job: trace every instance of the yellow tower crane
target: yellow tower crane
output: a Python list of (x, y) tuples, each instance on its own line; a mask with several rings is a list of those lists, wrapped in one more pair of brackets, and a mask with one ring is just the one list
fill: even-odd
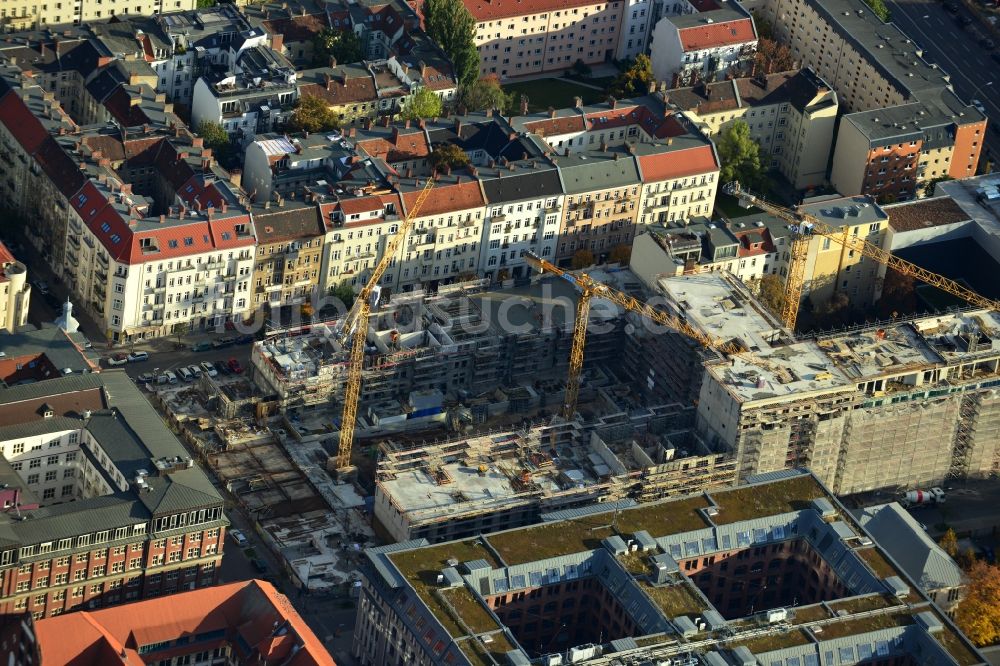
[(430, 176), (421, 190), (412, 208), (408, 210), (398, 230), (387, 242), (381, 258), (374, 268), (368, 281), (356, 296), (353, 306), (344, 319), (340, 329), (344, 341), (350, 340), (347, 384), (346, 384), (337, 455), (335, 463), (337, 472), (347, 472), (351, 467), (350, 463), (362, 376), (364, 349), (367, 337), (368, 321), (373, 303), (377, 299), (381, 277), (393, 260), (400, 245), (412, 227), (414, 219), (426, 200), (435, 181)]
[(595, 280), (586, 273), (570, 273), (529, 252), (525, 257), (528, 263), (540, 271), (560, 276), (576, 286), (581, 291), (576, 309), (563, 414), (566, 419), (571, 419), (575, 411), (579, 391), (591, 297), (607, 299), (629, 311), (637, 313), (661, 325), (691, 337), (707, 348), (715, 349), (726, 354), (736, 354), (746, 352), (741, 346), (703, 333), (675, 315), (657, 309), (643, 302)]
[(737, 197), (742, 207), (755, 207), (789, 223), (792, 240), (788, 273), (785, 283), (783, 308), (781, 314), (782, 321), (789, 330), (794, 331), (801, 299), (810, 240), (810, 236), (822, 236), (900, 273), (926, 283), (964, 300), (973, 305), (993, 310), (1000, 310), (1000, 302), (982, 296), (953, 280), (925, 269), (901, 258), (860, 236), (851, 235), (847, 226), (841, 231), (827, 225), (814, 216), (771, 203), (743, 189), (738, 182), (734, 181), (723, 186), (724, 193)]

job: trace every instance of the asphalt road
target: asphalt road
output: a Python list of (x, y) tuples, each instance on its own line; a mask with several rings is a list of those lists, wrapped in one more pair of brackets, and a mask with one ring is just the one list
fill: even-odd
[[(887, 0), (893, 22), (921, 47), (927, 60), (937, 64), (950, 76), (952, 85), (959, 97), (966, 101), (977, 99), (983, 103), (990, 122), (982, 162), (991, 159), (995, 171), (1000, 166), (1000, 63), (992, 59), (991, 53), (979, 45), (979, 39), (987, 34), (980, 21), (961, 5), (958, 14), (950, 14), (944, 8), (944, 4), (935, 0)], [(960, 16), (968, 16), (974, 20), (972, 25), (962, 28), (955, 19)]]

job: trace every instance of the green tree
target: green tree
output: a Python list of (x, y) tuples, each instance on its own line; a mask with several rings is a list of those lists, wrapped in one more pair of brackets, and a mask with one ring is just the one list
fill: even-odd
[(717, 149), (721, 163), (720, 176), (723, 183), (738, 181), (745, 187), (752, 189), (761, 183), (763, 179), (759, 145), (751, 138), (749, 125), (741, 120), (737, 120), (726, 128), (717, 142)]
[(198, 125), (197, 133), (203, 140), (205, 147), (211, 148), (213, 154), (218, 162), (223, 163), (227, 162), (233, 154), (233, 147), (228, 134), (221, 124), (210, 121), (203, 121)]
[(423, 118), (434, 118), (442, 116), (443, 105), (440, 97), (428, 88), (421, 87), (417, 90), (403, 109), (401, 114), (404, 119), (415, 120)]
[(445, 166), (453, 168), (465, 166), (470, 163), (469, 156), (458, 146), (454, 144), (443, 144), (434, 148), (429, 157), (432, 166), (436, 169), (440, 169)]
[(472, 85), (478, 77), (480, 60), (475, 43), (475, 21), (462, 0), (425, 0), (423, 8), (426, 32), (447, 54), (455, 68), (455, 72), (461, 88)]
[(329, 28), (325, 28), (313, 38), (313, 66), (324, 66), (328, 64), (331, 56), (335, 58), (338, 63), (352, 63), (361, 61), (365, 55), (360, 39), (352, 29), (336, 30)]
[(297, 102), (294, 110), (289, 120), (289, 126), (293, 131), (320, 132), (338, 128), (340, 124), (338, 115), (330, 109), (321, 98), (311, 95), (303, 95)]
[(343, 280), (335, 287), (330, 287), (330, 295), (342, 301), (346, 309), (348, 310), (352, 307), (355, 297), (354, 289), (348, 280)]
[(491, 74), (477, 80), (472, 84), (460, 90), (460, 100), (468, 111), (480, 111), (490, 109), (497, 109), (503, 114), (513, 103), (512, 98), (504, 92), (496, 75)]
[(958, 542), (956, 532), (950, 527), (939, 540), (938, 544), (950, 557), (955, 558), (958, 553)]
[(982, 561), (975, 561), (967, 572), (968, 584), (965, 598), (959, 603), (955, 616), (955, 621), (966, 636), (978, 646), (990, 645), (1000, 640), (1000, 569)]
[(878, 18), (887, 24), (891, 19), (891, 14), (884, 2), (884, 0), (864, 0)]
[(576, 251), (572, 257), (571, 264), (573, 269), (581, 269), (593, 265), (595, 261), (595, 257), (592, 251), (584, 248)]
[(612, 84), (610, 90), (612, 95), (619, 99), (623, 99), (647, 94), (650, 85), (654, 80), (651, 62), (648, 56), (640, 53), (615, 80)]
[(581, 59), (577, 59), (572, 68), (573, 73), (579, 76), (588, 77), (592, 74), (592, 68), (588, 65)]

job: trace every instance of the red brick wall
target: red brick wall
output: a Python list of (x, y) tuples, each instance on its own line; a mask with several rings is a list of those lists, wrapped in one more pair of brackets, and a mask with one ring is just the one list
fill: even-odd
[[(922, 148), (922, 141), (917, 140), (913, 146), (909, 141), (891, 145), (888, 152), (882, 146), (869, 151), (868, 162), (861, 192), (874, 195), (891, 195), (897, 198), (904, 197), (913, 197), (915, 189), (917, 164)], [(878, 174), (883, 168), (886, 174)], [(877, 184), (882, 180), (882, 186)]]

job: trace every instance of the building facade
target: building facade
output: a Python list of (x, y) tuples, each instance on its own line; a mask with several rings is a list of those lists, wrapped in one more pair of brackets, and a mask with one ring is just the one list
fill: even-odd
[(1, 442), (4, 461), (39, 508), (7, 506), (1, 517), (8, 532), (0, 559), (4, 575), (0, 603), (5, 613), (29, 612), (37, 619), (85, 608), (93, 608), (215, 584), (227, 522), (223, 509), (223, 500), (123, 371), (103, 373), (73, 374), (3, 390)]
[(274, 204), (268, 202), (262, 206), (255, 206), (252, 210), (258, 235), (252, 274), (254, 308), (265, 306), (272, 308), (306, 303), (320, 287), (325, 242), (327, 229), (316, 203), (286, 200), (278, 194), (278, 201)]
[(13, 332), (26, 324), (30, 301), (31, 289), (27, 276), (27, 267), (16, 259), (7, 247), (0, 241), (0, 302), (0, 331)]
[(713, 81), (734, 74), (739, 76), (752, 60), (756, 49), (758, 36), (751, 16), (740, 3), (700, 0), (678, 3), (657, 22), (652, 32), (650, 54), (654, 75), (657, 80), (675, 82)]

